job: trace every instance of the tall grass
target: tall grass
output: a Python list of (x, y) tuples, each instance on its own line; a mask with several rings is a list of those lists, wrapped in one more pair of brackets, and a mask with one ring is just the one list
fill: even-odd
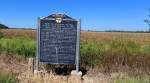
[(85, 41), (87, 42), (81, 42), (80, 49), (81, 64), (83, 66), (89, 66), (93, 67), (102, 63), (102, 60), (105, 54), (105, 53), (108, 49), (108, 45), (104, 43), (99, 42), (101, 43), (93, 42), (89, 42)]
[(18, 83), (18, 82), (13, 74), (9, 72), (4, 71), (0, 71), (0, 83)]
[(144, 76), (140, 77), (142, 76), (135, 77), (127, 76), (129, 77), (120, 78), (116, 80), (115, 79), (115, 83), (150, 83), (150, 77), (148, 76)]
[[(107, 68), (104, 70), (112, 70), (112, 68), (113, 68), (117, 69), (118, 67), (123, 66), (127, 68), (134, 69), (140, 69), (143, 71), (149, 72), (150, 70), (150, 48), (150, 43), (145, 43), (145, 44), (134, 41), (126, 37), (120, 37), (116, 38), (106, 42), (105, 40), (98, 41), (90, 40), (81, 40), (80, 51), (80, 63), (81, 67), (88, 68), (100, 67)], [(15, 38), (1, 38), (0, 41), (0, 53), (11, 54), (16, 54), (25, 57), (32, 57), (36, 55), (36, 41), (29, 38), (23, 37), (17, 38), (13, 37)]]
[(146, 72), (150, 71), (150, 60), (149, 62), (150, 56), (150, 44), (141, 44), (133, 41), (127, 38), (124, 38), (120, 37), (115, 39), (111, 40), (113, 41), (106, 42), (102, 41), (96, 42), (92, 41), (85, 41), (81, 42), (80, 52), (81, 58), (81, 66), (85, 67), (86, 68), (87, 66), (91, 68), (97, 67), (99, 67), (97, 66), (106, 68), (105, 71), (108, 70), (114, 71), (113, 70), (120, 70), (117, 68), (122, 67), (122, 68), (135, 69), (142, 69), (140, 70)]
[(15, 54), (20, 55), (24, 57), (31, 57), (35, 56), (36, 45), (34, 44), (36, 44), (35, 41), (34, 41), (30, 39), (21, 38), (17, 38), (7, 39), (4, 38), (0, 39), (0, 53), (11, 54)]
[(3, 38), (3, 33), (0, 32), (0, 39)]
[[(132, 69), (140, 69), (147, 72), (150, 71), (150, 46), (150, 34), (148, 33), (110, 33), (100, 32), (102, 33), (96, 32), (82, 32), (81, 35), (80, 55), (80, 63), (81, 67), (87, 68), (102, 67), (106, 69), (104, 70), (117, 70), (117, 68), (122, 67), (128, 68), (129, 70)], [(35, 31), (27, 30), (1, 30), (2, 34), (3, 32), (4, 37), (1, 37), (0, 42), (0, 53), (10, 54), (16, 54), (25, 57), (32, 57), (36, 55), (36, 47), (35, 34), (36, 32)]]

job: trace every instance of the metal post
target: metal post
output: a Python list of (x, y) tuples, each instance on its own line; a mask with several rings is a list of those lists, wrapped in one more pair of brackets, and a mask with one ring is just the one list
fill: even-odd
[(77, 34), (76, 47), (76, 72), (79, 72), (79, 64), (80, 50), (80, 35), (81, 25), (81, 21), (80, 19), (77, 23)]
[(40, 18), (38, 18), (38, 22), (37, 35), (37, 48), (36, 61), (36, 69), (38, 72), (39, 68), (39, 62), (40, 50)]

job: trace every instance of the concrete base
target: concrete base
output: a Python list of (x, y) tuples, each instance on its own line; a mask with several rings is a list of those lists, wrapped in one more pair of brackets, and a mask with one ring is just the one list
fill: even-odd
[(82, 76), (82, 72), (81, 71), (77, 72), (78, 71), (75, 70), (71, 71), (71, 75)]
[(78, 71), (75, 70), (71, 71), (71, 75), (68, 80), (68, 83), (82, 83), (82, 72), (81, 71), (77, 72)]
[(38, 71), (39, 70), (34, 70), (34, 75), (37, 76), (44, 76), (47, 72), (42, 70)]

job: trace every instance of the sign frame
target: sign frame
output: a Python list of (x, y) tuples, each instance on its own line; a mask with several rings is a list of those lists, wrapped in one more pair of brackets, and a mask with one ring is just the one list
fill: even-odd
[[(81, 26), (81, 19), (77, 21), (77, 26), (76, 31), (77, 29), (76, 33), (77, 31), (76, 38), (76, 50), (75, 48), (76, 52), (75, 59), (76, 70), (78, 73), (79, 69), (79, 65), (80, 57), (80, 51), (79, 53), (80, 49), (80, 40)], [(37, 28), (38, 26), (37, 31), (37, 48), (36, 61), (36, 70), (39, 70), (39, 64), (52, 64), (48, 62), (40, 62), (40, 40), (41, 42), (40, 38), (41, 40), (40, 35), (41, 31), (40, 30), (41, 26), (40, 22), (42, 22), (40, 21), (44, 19), (38, 18), (38, 24)], [(55, 63), (58, 64), (60, 63)]]

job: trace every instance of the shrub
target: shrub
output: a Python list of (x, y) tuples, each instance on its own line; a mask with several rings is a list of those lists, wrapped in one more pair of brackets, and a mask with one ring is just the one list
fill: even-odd
[(101, 64), (101, 62), (103, 58), (104, 54), (106, 50), (106, 44), (94, 42), (81, 42), (80, 49), (81, 63), (82, 65), (92, 67), (93, 68), (95, 66), (99, 66), (97, 65)]

